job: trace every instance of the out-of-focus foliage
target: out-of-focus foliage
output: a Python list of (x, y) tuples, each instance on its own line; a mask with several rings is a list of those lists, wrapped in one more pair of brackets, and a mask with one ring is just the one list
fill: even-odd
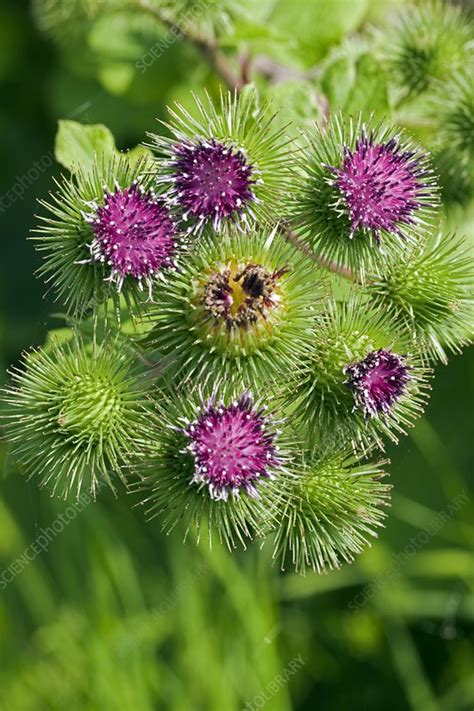
[[(25, 550), (65, 512), (64, 503), (53, 500), (19, 476), (1, 445), (0, 540), (0, 707), (1, 711), (150, 709), (236, 711), (262, 697), (271, 711), (312, 710), (463, 711), (474, 707), (474, 536), (472, 494), (472, 403), (474, 395), (474, 364), (472, 351), (437, 370), (437, 387), (426, 415), (407, 440), (392, 454), (393, 505), (385, 534), (357, 563), (327, 575), (302, 578), (271, 569), (271, 548), (232, 558), (217, 545), (211, 552), (164, 539), (156, 526), (144, 522), (141, 510), (130, 509), (131, 498), (103, 492), (97, 504), (86, 505), (40, 553), (9, 581), (15, 560), (25, 561)], [(25, 238), (33, 222), (35, 198), (52, 187), (52, 146), (58, 118), (109, 126), (122, 149), (134, 147), (174, 98), (189, 106), (188, 91), (205, 86), (217, 94), (218, 80), (195, 48), (182, 40), (171, 41), (167, 29), (117, 0), (36, 0), (31, 11), (12, 0), (0, 7), (0, 79), (3, 98), (0, 125), (3, 138), (1, 188), (2, 250), (0, 292), (0, 365), (8, 366), (29, 343), (42, 343), (46, 329), (64, 322), (47, 318), (58, 307), (41, 299), (41, 285), (31, 275), (38, 262)], [(388, 113), (428, 147), (435, 149), (444, 190), (446, 227), (471, 236), (474, 217), (472, 175), (466, 166), (466, 145), (452, 141), (453, 122), (440, 135), (438, 123), (448, 118), (445, 112), (433, 112), (433, 99), (400, 102), (391, 89), (391, 73), (370, 51), (370, 23), (390, 23), (390, 12), (406, 4), (391, 0), (265, 0), (243, 8), (231, 2), (224, 22), (217, 17), (211, 28), (230, 54), (235, 47), (283, 83), (272, 83), (267, 93), (290, 119), (304, 124), (325, 114), (329, 104), (350, 111), (373, 109), (380, 116)], [(447, 90), (443, 82), (433, 86), (433, 96), (443, 99)], [(303, 662), (296, 673), (288, 674), (289, 664), (300, 655)], [(452, 503), (461, 491), (467, 495), (457, 507)], [(267, 86), (255, 72), (255, 83)], [(363, 38), (349, 36), (362, 29)]]

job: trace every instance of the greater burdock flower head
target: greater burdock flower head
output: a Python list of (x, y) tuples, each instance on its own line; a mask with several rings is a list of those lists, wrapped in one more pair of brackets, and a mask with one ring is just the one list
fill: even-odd
[(177, 228), (162, 200), (135, 184), (122, 190), (117, 183), (113, 192), (105, 191), (103, 204), (96, 203), (92, 205), (93, 211), (88, 219), (91, 225), (94, 236), (90, 246), (92, 258), (109, 266), (111, 270), (110, 279), (116, 283), (118, 292), (122, 289), (125, 279), (130, 278), (137, 279), (140, 288), (146, 282), (150, 291), (155, 277), (161, 274), (162, 270), (173, 266), (177, 247)]
[(184, 431), (189, 440), (187, 449), (193, 456), (195, 463), (193, 483), (208, 485), (210, 498), (226, 500), (230, 494), (238, 496), (242, 490), (254, 497), (260, 496), (257, 487), (259, 478), (268, 478), (272, 476), (272, 472), (278, 465), (278, 457), (275, 442), (276, 432), (271, 426), (264, 407), (256, 407), (250, 393), (244, 393), (239, 399), (229, 405), (219, 402), (213, 397), (203, 408), (196, 419), (189, 423)]
[(291, 160), (292, 149), (283, 129), (277, 127), (268, 107), (256, 108), (252, 92), (222, 95), (218, 105), (214, 105), (209, 96), (203, 102), (196, 97), (196, 117), (177, 104), (170, 112), (170, 122), (166, 124), (172, 134), (171, 138), (150, 134), (156, 155), (156, 181), (165, 188), (165, 196), (190, 233), (200, 234), (207, 224), (218, 230), (230, 223), (246, 229), (252, 224), (274, 218), (281, 206), (281, 199), (288, 185), (289, 174), (288, 165)]
[(123, 478), (132, 459), (139, 457), (144, 443), (150, 435), (147, 428), (148, 414), (147, 389), (140, 377), (131, 355), (114, 341), (107, 342), (91, 351), (80, 341), (74, 340), (65, 345), (55, 345), (49, 350), (34, 351), (26, 355), (24, 367), (13, 371), (13, 385), (7, 389), (3, 397), (8, 406), (4, 419), (6, 434), (12, 453), (25, 473), (39, 477), (41, 485), (48, 485), (52, 491), (65, 497), (73, 490), (79, 495), (82, 489), (89, 489), (94, 494), (104, 482), (114, 489), (114, 478)]
[(212, 239), (204, 236), (196, 251), (183, 262), (183, 268), (159, 288), (156, 298), (157, 306), (150, 309), (151, 320), (154, 325), (146, 340), (147, 345), (157, 349), (161, 355), (172, 358), (181, 377), (187, 381), (196, 380), (203, 382), (219, 378), (258, 387), (262, 380), (274, 381), (297, 366), (311, 339), (311, 327), (318, 302), (325, 289), (325, 281), (313, 262), (289, 245), (274, 231), (269, 234), (260, 230), (251, 235), (234, 234), (230, 239)]
[(295, 416), (303, 422), (313, 447), (320, 450), (343, 443), (349, 443), (361, 450), (370, 448), (374, 442), (383, 447), (382, 434), (397, 442), (397, 437), (422, 411), (425, 394), (427, 371), (420, 365), (418, 353), (406, 356), (408, 342), (400, 338), (396, 323), (359, 297), (353, 296), (343, 304), (330, 302), (316, 324), (312, 348), (302, 370), (297, 374), (289, 396), (289, 403), (296, 402)]
[(149, 293), (153, 282), (174, 264), (182, 243), (175, 223), (163, 201), (150, 188), (149, 179), (141, 177), (142, 163), (132, 164), (124, 157), (120, 159), (111, 158), (95, 165), (89, 170), (83, 169), (68, 179), (64, 177), (50, 203), (42, 201), (48, 213), (40, 217), (42, 223), (34, 238), (38, 250), (44, 253), (44, 262), (40, 272), (56, 291), (58, 297), (63, 300), (69, 312), (79, 315), (91, 308), (96, 308), (112, 297), (118, 303), (117, 292), (122, 292), (129, 306), (138, 305), (142, 300), (140, 293), (146, 283)]
[(289, 270), (289, 266), (270, 272), (263, 265), (248, 263), (242, 266), (232, 263), (212, 273), (204, 282), (200, 296), (199, 303), (212, 318), (215, 326), (221, 328), (223, 324), (229, 330), (242, 329), (247, 332), (257, 324), (263, 325), (268, 332), (270, 328), (270, 322), (281, 300), (281, 279)]
[(406, 392), (407, 384), (410, 379), (410, 367), (406, 365), (406, 357), (391, 352), (383, 349), (371, 352), (362, 360), (345, 367), (344, 372), (347, 377), (346, 384), (353, 391), (356, 407), (360, 407), (368, 418), (390, 413), (393, 407)]
[(401, 133), (381, 124), (374, 125), (373, 120), (365, 122), (360, 115), (356, 122), (335, 114), (323, 128), (316, 127), (313, 135), (309, 137), (309, 147), (301, 161), (301, 170), (296, 189), (287, 205), (297, 232), (323, 259), (355, 269), (363, 279), (368, 269), (382, 270), (387, 253), (403, 251), (406, 244), (423, 239), (438, 204), (438, 192), (428, 155), (413, 145)]
[(239, 541), (263, 535), (277, 524), (283, 492), (293, 475), (289, 470), (294, 446), (277, 403), (268, 398), (256, 398), (248, 391), (237, 390), (220, 381), (211, 387), (162, 389), (156, 401), (157, 412), (151, 421), (154, 432), (149, 442), (148, 475), (139, 489), (144, 496), (143, 503), (151, 516), (158, 516), (167, 532), (179, 524), (184, 524), (186, 533), (192, 532), (198, 539), (201, 534), (212, 536), (213, 531), (232, 548)]
[(344, 158), (341, 167), (331, 167), (336, 177), (335, 184), (340, 192), (347, 208), (351, 224), (349, 236), (352, 238), (358, 231), (366, 231), (372, 234), (379, 244), (382, 231), (403, 237), (402, 226), (414, 225), (414, 216), (421, 206), (420, 200), (426, 187), (424, 180), (426, 173), (424, 166), (419, 164), (414, 150), (402, 150), (400, 143), (394, 138), (382, 143), (375, 141), (373, 130), (368, 137), (363, 129), (361, 138), (357, 139), (355, 149), (351, 150), (347, 145), (344, 149)]
[(236, 222), (248, 216), (255, 220), (251, 204), (257, 200), (253, 189), (257, 180), (255, 168), (250, 165), (242, 150), (212, 139), (176, 144), (173, 149), (174, 156), (169, 163), (173, 170), (172, 187), (168, 192), (168, 200), (180, 209), (184, 221), (192, 220), (198, 232), (207, 223), (211, 223), (215, 230), (219, 230), (226, 219)]

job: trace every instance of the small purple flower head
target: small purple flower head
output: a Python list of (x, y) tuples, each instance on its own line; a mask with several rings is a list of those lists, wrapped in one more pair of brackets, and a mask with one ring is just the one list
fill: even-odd
[(186, 450), (193, 455), (195, 462), (194, 476), (191, 483), (204, 483), (208, 485), (211, 498), (218, 500), (227, 500), (229, 492), (238, 497), (241, 489), (254, 498), (258, 498), (258, 492), (255, 486), (256, 481), (261, 477), (269, 478), (273, 476), (272, 469), (278, 466), (280, 462), (274, 442), (277, 432), (271, 429), (269, 419), (266, 415), (263, 407), (256, 407), (250, 394), (244, 393), (237, 402), (226, 407), (222, 402), (216, 403), (214, 397), (204, 406), (197, 419), (188, 425), (184, 431), (189, 440)]
[(356, 407), (363, 409), (367, 418), (381, 414), (389, 414), (394, 404), (405, 394), (407, 384), (410, 380), (410, 367), (406, 365), (404, 357), (386, 350), (381, 349), (370, 353), (361, 361), (345, 367), (344, 371), (347, 376), (346, 385), (353, 391), (356, 404)]
[(383, 143), (375, 143), (373, 131), (368, 138), (364, 131), (362, 137), (357, 140), (355, 150), (351, 150), (345, 145), (343, 162), (340, 168), (329, 167), (336, 176), (335, 184), (339, 190), (349, 214), (351, 225), (350, 238), (359, 230), (371, 231), (379, 244), (382, 229), (392, 235), (403, 236), (402, 226), (413, 226), (416, 221), (416, 212), (425, 204), (431, 188), (429, 180), (424, 180), (430, 175), (421, 158), (412, 150), (404, 150), (395, 137)]
[(170, 163), (172, 174), (163, 179), (172, 183), (168, 193), (171, 203), (179, 207), (183, 214), (183, 220), (191, 219), (196, 223), (189, 231), (195, 229), (198, 233), (206, 223), (210, 223), (217, 231), (227, 219), (237, 222), (241, 219), (245, 221), (247, 213), (252, 216), (250, 205), (257, 200), (253, 191), (256, 171), (249, 163), (244, 153), (241, 149), (225, 144), (214, 139), (202, 140), (196, 142), (186, 141), (174, 145)]
[(151, 192), (144, 192), (135, 184), (128, 188), (122, 189), (117, 186), (115, 192), (105, 192), (104, 205), (98, 206), (89, 220), (94, 234), (91, 250), (93, 260), (109, 264), (112, 269), (110, 280), (116, 282), (118, 291), (120, 291), (127, 276), (135, 278), (141, 287), (143, 279), (151, 289), (153, 277), (165, 269), (173, 266), (178, 239), (176, 226), (163, 202)]

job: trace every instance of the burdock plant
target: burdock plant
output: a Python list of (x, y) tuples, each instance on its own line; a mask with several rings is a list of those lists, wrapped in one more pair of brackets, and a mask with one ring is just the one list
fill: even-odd
[[(264, 78), (248, 87), (248, 57), (239, 64), (222, 51), (219, 39), (239, 13), (231, 1), (217, 4), (179, 31), (201, 51), (229, 87), (172, 106), (158, 133), (149, 133), (151, 154), (137, 162), (111, 152), (97, 137), (86, 164), (75, 160), (74, 143), (82, 128), (76, 125), (68, 143), (75, 174), (63, 178), (43, 207), (34, 243), (44, 258), (40, 273), (66, 308), (69, 330), (60, 332), (64, 342), (28, 353), (2, 395), (4, 432), (20, 468), (56, 493), (77, 495), (84, 486), (96, 493), (102, 483), (127, 486), (154, 524), (192, 539), (220, 539), (230, 547), (269, 539), (276, 559), (303, 572), (309, 567), (319, 572), (350, 561), (365, 548), (382, 523), (389, 498), (383, 451), (387, 440), (396, 441), (422, 412), (431, 388), (432, 365), (471, 342), (473, 326), (473, 273), (466, 240), (448, 231), (430, 149), (446, 156), (453, 176), (458, 165), (466, 174), (472, 161), (472, 91), (462, 67), (471, 40), (469, 24), (462, 14), (435, 2), (409, 7), (385, 37), (388, 95), (399, 99), (394, 113), (387, 104), (385, 119), (372, 106), (362, 105), (349, 113), (312, 87), (322, 111), (316, 123), (308, 116), (286, 130), (292, 102), (277, 111), (267, 100)], [(414, 117), (401, 115), (407, 98), (433, 91), (425, 106), (434, 106), (444, 80), (455, 88), (436, 116), (438, 132), (422, 144), (403, 129)], [(173, 4), (160, 0), (127, 4), (128, 11), (146, 13), (147, 20), (173, 28)], [(276, 78), (280, 68), (268, 65), (265, 78)], [(352, 96), (366, 96), (362, 86)]]

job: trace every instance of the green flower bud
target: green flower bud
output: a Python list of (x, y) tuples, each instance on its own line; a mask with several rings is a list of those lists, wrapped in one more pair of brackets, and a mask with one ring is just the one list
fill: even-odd
[(381, 52), (395, 84), (407, 95), (418, 95), (430, 88), (439, 80), (451, 79), (468, 61), (473, 38), (473, 29), (468, 17), (459, 9), (441, 0), (431, 0), (421, 3), (411, 3), (399, 13), (398, 19), (392, 22), (387, 32), (380, 35)]
[(319, 573), (339, 567), (345, 562), (349, 563), (369, 545), (372, 538), (376, 537), (376, 529), (381, 526), (385, 516), (384, 507), (389, 504), (390, 486), (384, 483), (383, 462), (374, 464), (359, 463), (347, 454), (334, 454), (323, 460), (316, 459), (307, 463), (296, 484), (291, 485), (286, 503), (282, 510), (280, 526), (276, 534), (274, 556), (280, 560), (283, 569), (286, 561), (290, 560), (297, 572), (304, 574), (308, 567)]
[[(439, 93), (435, 95), (433, 102), (433, 111), (439, 123), (439, 133), (438, 138), (441, 144), (455, 151), (466, 165), (470, 165), (471, 170), (474, 166), (474, 84), (471, 71), (465, 71), (458, 75), (454, 81), (450, 82), (449, 87), (444, 83), (439, 86)], [(469, 68), (473, 70), (474, 66)]]
[(474, 193), (474, 86), (472, 78), (473, 67), (463, 70), (453, 81), (439, 83), (433, 96), (431, 102), (430, 112), (437, 123), (437, 129), (436, 140), (438, 148), (434, 156), (435, 166), (439, 174), (443, 200), (447, 204), (454, 202), (465, 204), (471, 200)]
[(94, 495), (104, 482), (114, 489), (114, 476), (124, 480), (126, 468), (134, 458), (139, 456), (148, 437), (147, 418), (148, 405), (146, 389), (126, 351), (113, 341), (91, 350), (75, 339), (70, 345), (55, 345), (50, 352), (42, 350), (32, 351), (25, 356), (23, 368), (12, 371), (13, 384), (4, 391), (3, 398), (8, 405), (4, 420), (4, 429), (13, 454), (25, 474), (38, 477), (41, 485), (48, 485), (51, 491), (66, 497), (72, 490), (79, 496), (82, 489), (90, 489)]
[(428, 361), (440, 360), (446, 364), (448, 351), (458, 352), (472, 340), (474, 321), (474, 276), (472, 268), (472, 256), (465, 240), (454, 235), (436, 234), (425, 243), (414, 248), (403, 262), (395, 260), (387, 264), (386, 272), (369, 280), (367, 290), (375, 308), (389, 313), (399, 326), (412, 336), (416, 348), (420, 350)]
[(454, 204), (458, 204), (464, 206), (469, 204), (474, 194), (474, 166), (471, 161), (467, 161), (461, 156), (457, 150), (450, 149), (448, 146), (437, 151), (433, 157), (434, 166), (439, 176), (439, 180), (442, 200), (444, 205), (448, 208)]

